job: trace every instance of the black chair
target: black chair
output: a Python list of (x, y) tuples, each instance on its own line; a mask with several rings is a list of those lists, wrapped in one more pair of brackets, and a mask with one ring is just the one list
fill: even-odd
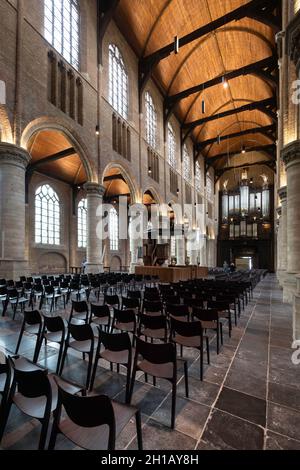
[[(48, 304), (48, 301), (50, 301), (50, 312), (52, 312), (57, 305), (57, 303), (58, 299), (62, 297), (61, 293), (55, 289), (55, 287), (51, 285), (45, 285), (44, 288), (44, 292), (41, 298), (40, 305), (40, 309), (42, 309), (44, 301), (45, 299)], [(64, 302), (64, 309), (65, 307), (65, 300)]]
[(8, 290), (6, 286), (2, 286), (1, 288), (0, 286), (0, 300), (2, 303), (2, 316), (4, 316), (7, 308), (8, 300)]
[(8, 289), (8, 296), (7, 298), (5, 312), (2, 314), (5, 315), (8, 304), (9, 303), (11, 304), (13, 311), (13, 319), (14, 321), (15, 317), (19, 304), (21, 308), (21, 312), (24, 312), (25, 306), (28, 301), (28, 299), (20, 295), (16, 288), (12, 288), (14, 289)]
[[(46, 441), (48, 428), (51, 415), (57, 406), (57, 400), (58, 390), (52, 374), (48, 374), (48, 371), (37, 366), (24, 358), (8, 358), (13, 378), (6, 405), (1, 416), (0, 425), (0, 443), (5, 431), (11, 408), (13, 404), (26, 415), (36, 419), (42, 424), (42, 427), (39, 442), (39, 450), (44, 450)], [(78, 393), (80, 388), (71, 384), (66, 384), (69, 393)]]
[(136, 316), (134, 310), (121, 310), (114, 308), (114, 312), (112, 325), (112, 329), (116, 329), (122, 331), (123, 331), (134, 334), (136, 333)]
[(161, 316), (164, 312), (164, 310), (163, 305), (161, 301), (153, 301), (145, 300), (144, 299), (143, 304), (142, 312), (152, 316)]
[[(144, 372), (146, 378), (148, 374), (154, 377), (154, 385), (156, 377), (168, 380), (172, 385), (172, 402), (171, 427), (173, 430), (175, 426), (176, 400), (177, 384), (177, 363), (176, 346), (172, 343), (164, 343), (156, 344), (148, 343), (139, 338), (136, 338), (136, 347), (130, 392), (130, 403), (132, 398), (134, 388), (136, 373), (138, 371)], [(188, 385), (187, 364), (185, 360), (184, 364), (186, 395), (188, 398)]]
[[(113, 364), (117, 364), (117, 369), (118, 373), (121, 365), (127, 368), (126, 393), (126, 402), (129, 403), (130, 381), (132, 357), (132, 347), (129, 335), (127, 332), (123, 333), (107, 333), (100, 330), (99, 333), (99, 340), (97, 348), (91, 381), (90, 388), (91, 391), (93, 388), (99, 359), (103, 359), (109, 362), (111, 366), (111, 370), (113, 370)], [(103, 346), (104, 350), (101, 350), (101, 346)]]
[(67, 323), (61, 316), (52, 317), (42, 314), (43, 318), (43, 328), (40, 337), (37, 354), (36, 360), (37, 360), (40, 352), (43, 341), (48, 342), (48, 341), (54, 343), (59, 344), (59, 351), (56, 370), (57, 375), (59, 373), (64, 345), (67, 333)]
[(52, 389), (47, 370), (38, 369), (29, 371), (22, 371), (15, 368), (11, 360), (10, 366), (13, 370), (13, 379), (10, 392), (8, 398), (5, 408), (2, 414), (0, 426), (0, 440), (1, 442), (9, 416), (11, 408), (13, 404), (21, 411), (27, 415), (40, 421), (42, 425), (38, 448), (42, 451), (45, 447), (47, 433), (51, 415), (56, 407), (56, 399), (52, 395)]
[(116, 305), (119, 310), (120, 306), (120, 303), (118, 295), (114, 295), (104, 294), (104, 304), (109, 306), (110, 307), (116, 307)]
[(220, 338), (223, 346), (223, 326), (218, 314), (218, 311), (213, 309), (209, 310), (196, 307), (193, 307), (193, 311), (192, 314), (194, 319), (200, 320), (203, 329), (205, 330), (210, 329), (216, 331), (217, 345), (217, 354), (219, 354), (220, 348)]
[(141, 314), (139, 319), (138, 336), (144, 336), (146, 339), (149, 338), (153, 341), (153, 339), (158, 339), (167, 342), (168, 329), (167, 326), (167, 319), (164, 315), (158, 316), (152, 316), (144, 314)]
[(91, 302), (91, 312), (90, 323), (94, 323), (102, 328), (103, 326), (105, 327), (107, 332), (110, 332), (111, 322), (110, 310), (108, 305), (104, 305), (92, 304)]
[(25, 331), (31, 334), (36, 336), (36, 344), (33, 357), (33, 362), (36, 363), (37, 361), (39, 350), (39, 345), (43, 324), (42, 316), (38, 310), (33, 310), (27, 311), (25, 310), (23, 314), (23, 321), (21, 327), (19, 336), (16, 347), (15, 354), (18, 354), (19, 348)]
[[(179, 320), (171, 316), (170, 319), (170, 340), (176, 344), (180, 345), (181, 347), (194, 348), (200, 351), (200, 379), (203, 380), (203, 348), (204, 338), (202, 326), (200, 321), (190, 322)], [(209, 345), (209, 341), (207, 336), (205, 336), (206, 344), (207, 355), (207, 359), (208, 365), (210, 362)]]
[(67, 353), (69, 348), (71, 348), (83, 354), (84, 358), (86, 353), (89, 359), (88, 364), (87, 376), (86, 383), (87, 390), (89, 387), (92, 369), (94, 351), (97, 345), (95, 339), (93, 328), (88, 324), (73, 324), (69, 323), (68, 331), (61, 363), (60, 374), (58, 375), (62, 375), (63, 370)]
[(78, 324), (87, 323), (85, 324), (89, 323), (89, 316), (90, 318), (89, 312), (88, 305), (86, 301), (78, 301), (72, 300), (72, 306), (70, 315), (69, 319), (69, 323)]
[(223, 318), (228, 319), (228, 327), (229, 337), (231, 337), (232, 327), (232, 322), (230, 306), (229, 302), (223, 301), (215, 301), (211, 300), (207, 302), (207, 308), (210, 309), (214, 309), (218, 311), (219, 318)]
[(102, 450), (107, 450), (111, 451), (115, 450), (115, 445), (116, 439), (134, 416), (136, 420), (136, 426), (138, 445), (138, 449), (142, 450), (142, 442), (141, 419), (140, 412), (137, 408), (127, 405), (120, 404), (104, 395), (88, 396), (82, 397), (69, 394), (65, 389), (64, 383), (57, 380), (58, 392), (58, 403), (50, 439), (49, 450), (53, 450), (56, 444), (56, 440), (58, 433), (62, 434), (76, 445), (84, 449), (97, 451)]
[(189, 319), (190, 312), (188, 306), (183, 304), (167, 304), (165, 309), (168, 317), (171, 315), (178, 318), (178, 319), (187, 320)]
[(139, 314), (140, 308), (140, 301), (138, 298), (134, 298), (122, 297), (122, 309), (135, 309), (137, 313), (138, 314)]
[(0, 394), (2, 398), (1, 397), (0, 416), (0, 424), (3, 418), (4, 420), (3, 413), (7, 405), (7, 402), (11, 385), (12, 377), (12, 372), (8, 359), (5, 354), (0, 351)]

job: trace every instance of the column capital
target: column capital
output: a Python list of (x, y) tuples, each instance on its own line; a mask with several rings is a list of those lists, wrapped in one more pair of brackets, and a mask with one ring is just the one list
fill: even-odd
[(287, 186), (283, 186), (285, 187), (281, 187), (278, 191), (278, 195), (280, 199), (281, 203), (282, 202), (287, 199)]
[(294, 164), (299, 162), (300, 164), (300, 141), (296, 140), (287, 145), (282, 149), (281, 156), (282, 159), (285, 164), (286, 168), (288, 168)]
[(279, 217), (281, 217), (282, 211), (282, 207), (280, 206), (276, 208), (276, 211)]
[(21, 147), (8, 143), (4, 142), (0, 142), (0, 164), (4, 163), (23, 168), (25, 170), (31, 158), (29, 154), (26, 150)]
[(97, 195), (102, 197), (104, 195), (106, 188), (102, 185), (98, 183), (90, 182), (88, 182), (84, 184), (84, 190), (86, 191), (88, 195)]

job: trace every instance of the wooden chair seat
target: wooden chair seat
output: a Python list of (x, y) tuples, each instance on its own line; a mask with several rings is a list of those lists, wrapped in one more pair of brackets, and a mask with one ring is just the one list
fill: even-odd
[(141, 330), (141, 335), (144, 336), (155, 339), (165, 339), (166, 332), (165, 329), (155, 329), (145, 328)]
[(89, 353), (91, 349), (91, 340), (79, 341), (74, 340), (74, 341), (71, 340), (69, 344), (69, 347), (80, 352), (85, 353)]
[(178, 334), (177, 333), (174, 337), (174, 341), (178, 344), (179, 344), (185, 347), (200, 348), (201, 346), (201, 340), (199, 335), (197, 336), (185, 337), (187, 336), (182, 336)]
[(128, 364), (129, 354), (128, 350), (118, 351), (104, 350), (100, 352), (100, 357), (110, 362), (118, 364)]
[(159, 378), (172, 379), (174, 375), (174, 367), (173, 363), (154, 364), (144, 359), (140, 362), (138, 362), (138, 369), (143, 371), (144, 373), (149, 374), (155, 377)]

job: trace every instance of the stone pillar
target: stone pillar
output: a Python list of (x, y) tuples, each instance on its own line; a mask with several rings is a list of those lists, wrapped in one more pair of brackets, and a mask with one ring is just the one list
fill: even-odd
[(295, 141), (285, 147), (282, 152), (282, 157), (286, 166), (287, 178), (287, 258), (287, 271), (290, 273), (300, 273), (300, 192), (300, 141)]
[(97, 234), (97, 225), (100, 219), (97, 215), (97, 210), (103, 201), (103, 196), (105, 189), (103, 186), (97, 183), (88, 182), (84, 185), (87, 195), (87, 256), (86, 273), (96, 273), (103, 272), (103, 240)]
[(281, 203), (280, 214), (279, 229), (277, 241), (277, 253), (278, 258), (277, 265), (279, 282), (281, 283), (282, 274), (287, 270), (287, 238), (288, 234), (287, 223), (287, 188), (286, 186), (279, 189), (278, 193)]
[(131, 233), (130, 234), (130, 238), (129, 242), (130, 246), (130, 254), (131, 258), (130, 259), (130, 273), (133, 274), (135, 273), (135, 267), (138, 266), (143, 266), (144, 262), (143, 261), (142, 255), (143, 245), (143, 241), (144, 240), (133, 237)]
[(281, 246), (282, 232), (281, 211), (281, 206), (278, 206), (276, 210), (278, 218), (277, 216), (276, 235), (276, 270), (278, 281), (280, 278), (280, 269), (282, 261), (281, 260)]
[(30, 156), (26, 150), (17, 146), (8, 143), (0, 142), (0, 241), (0, 276), (4, 278), (18, 280), (21, 275), (29, 274), (28, 258), (26, 260), (26, 230), (25, 207), (25, 170), (30, 160)]
[(181, 266), (185, 265), (186, 258), (185, 241), (185, 240), (182, 229), (182, 225), (179, 225), (175, 226), (175, 233), (177, 233), (176, 238), (176, 251), (177, 265)]

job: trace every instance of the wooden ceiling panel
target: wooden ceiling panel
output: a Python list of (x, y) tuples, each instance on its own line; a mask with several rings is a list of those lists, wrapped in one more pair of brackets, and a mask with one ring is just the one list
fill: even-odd
[[(171, 96), (231, 71), (259, 61), (275, 54), (275, 36), (272, 28), (259, 21), (246, 17), (240, 20), (231, 22), (201, 38), (181, 47), (178, 54), (172, 53), (156, 65), (151, 72), (167, 95)], [(145, 57), (173, 42), (175, 36), (180, 38), (205, 25), (250, 2), (249, 0), (121, 0), (116, 16), (116, 20), (126, 37), (135, 49), (140, 58)], [(223, 111), (239, 107), (250, 102), (259, 101), (274, 96), (274, 88), (268, 83), (254, 75), (246, 75), (230, 80), (227, 90), (220, 85), (189, 96), (179, 101), (174, 110), (181, 122), (190, 122), (216, 113), (218, 109)], [(192, 135), (199, 142), (213, 137), (219, 132), (223, 133), (226, 128), (241, 130), (251, 127), (251, 122), (255, 123), (252, 127), (265, 126), (271, 123), (271, 119), (261, 112), (256, 110), (230, 116), (219, 121), (213, 121), (195, 129)], [(205, 99), (206, 109), (205, 116), (202, 113), (201, 99)], [(259, 141), (265, 141), (264, 136), (258, 136)], [(211, 153), (216, 151), (212, 145)]]
[[(55, 154), (72, 147), (72, 145), (65, 135), (58, 131), (54, 130), (44, 130), (36, 133), (30, 140), (28, 147), (32, 157), (31, 163), (33, 163)], [(78, 154), (76, 154), (57, 160), (50, 163), (46, 163), (38, 167), (37, 171), (47, 174), (52, 177), (57, 177), (70, 184), (83, 184), (87, 179), (84, 167)]]

